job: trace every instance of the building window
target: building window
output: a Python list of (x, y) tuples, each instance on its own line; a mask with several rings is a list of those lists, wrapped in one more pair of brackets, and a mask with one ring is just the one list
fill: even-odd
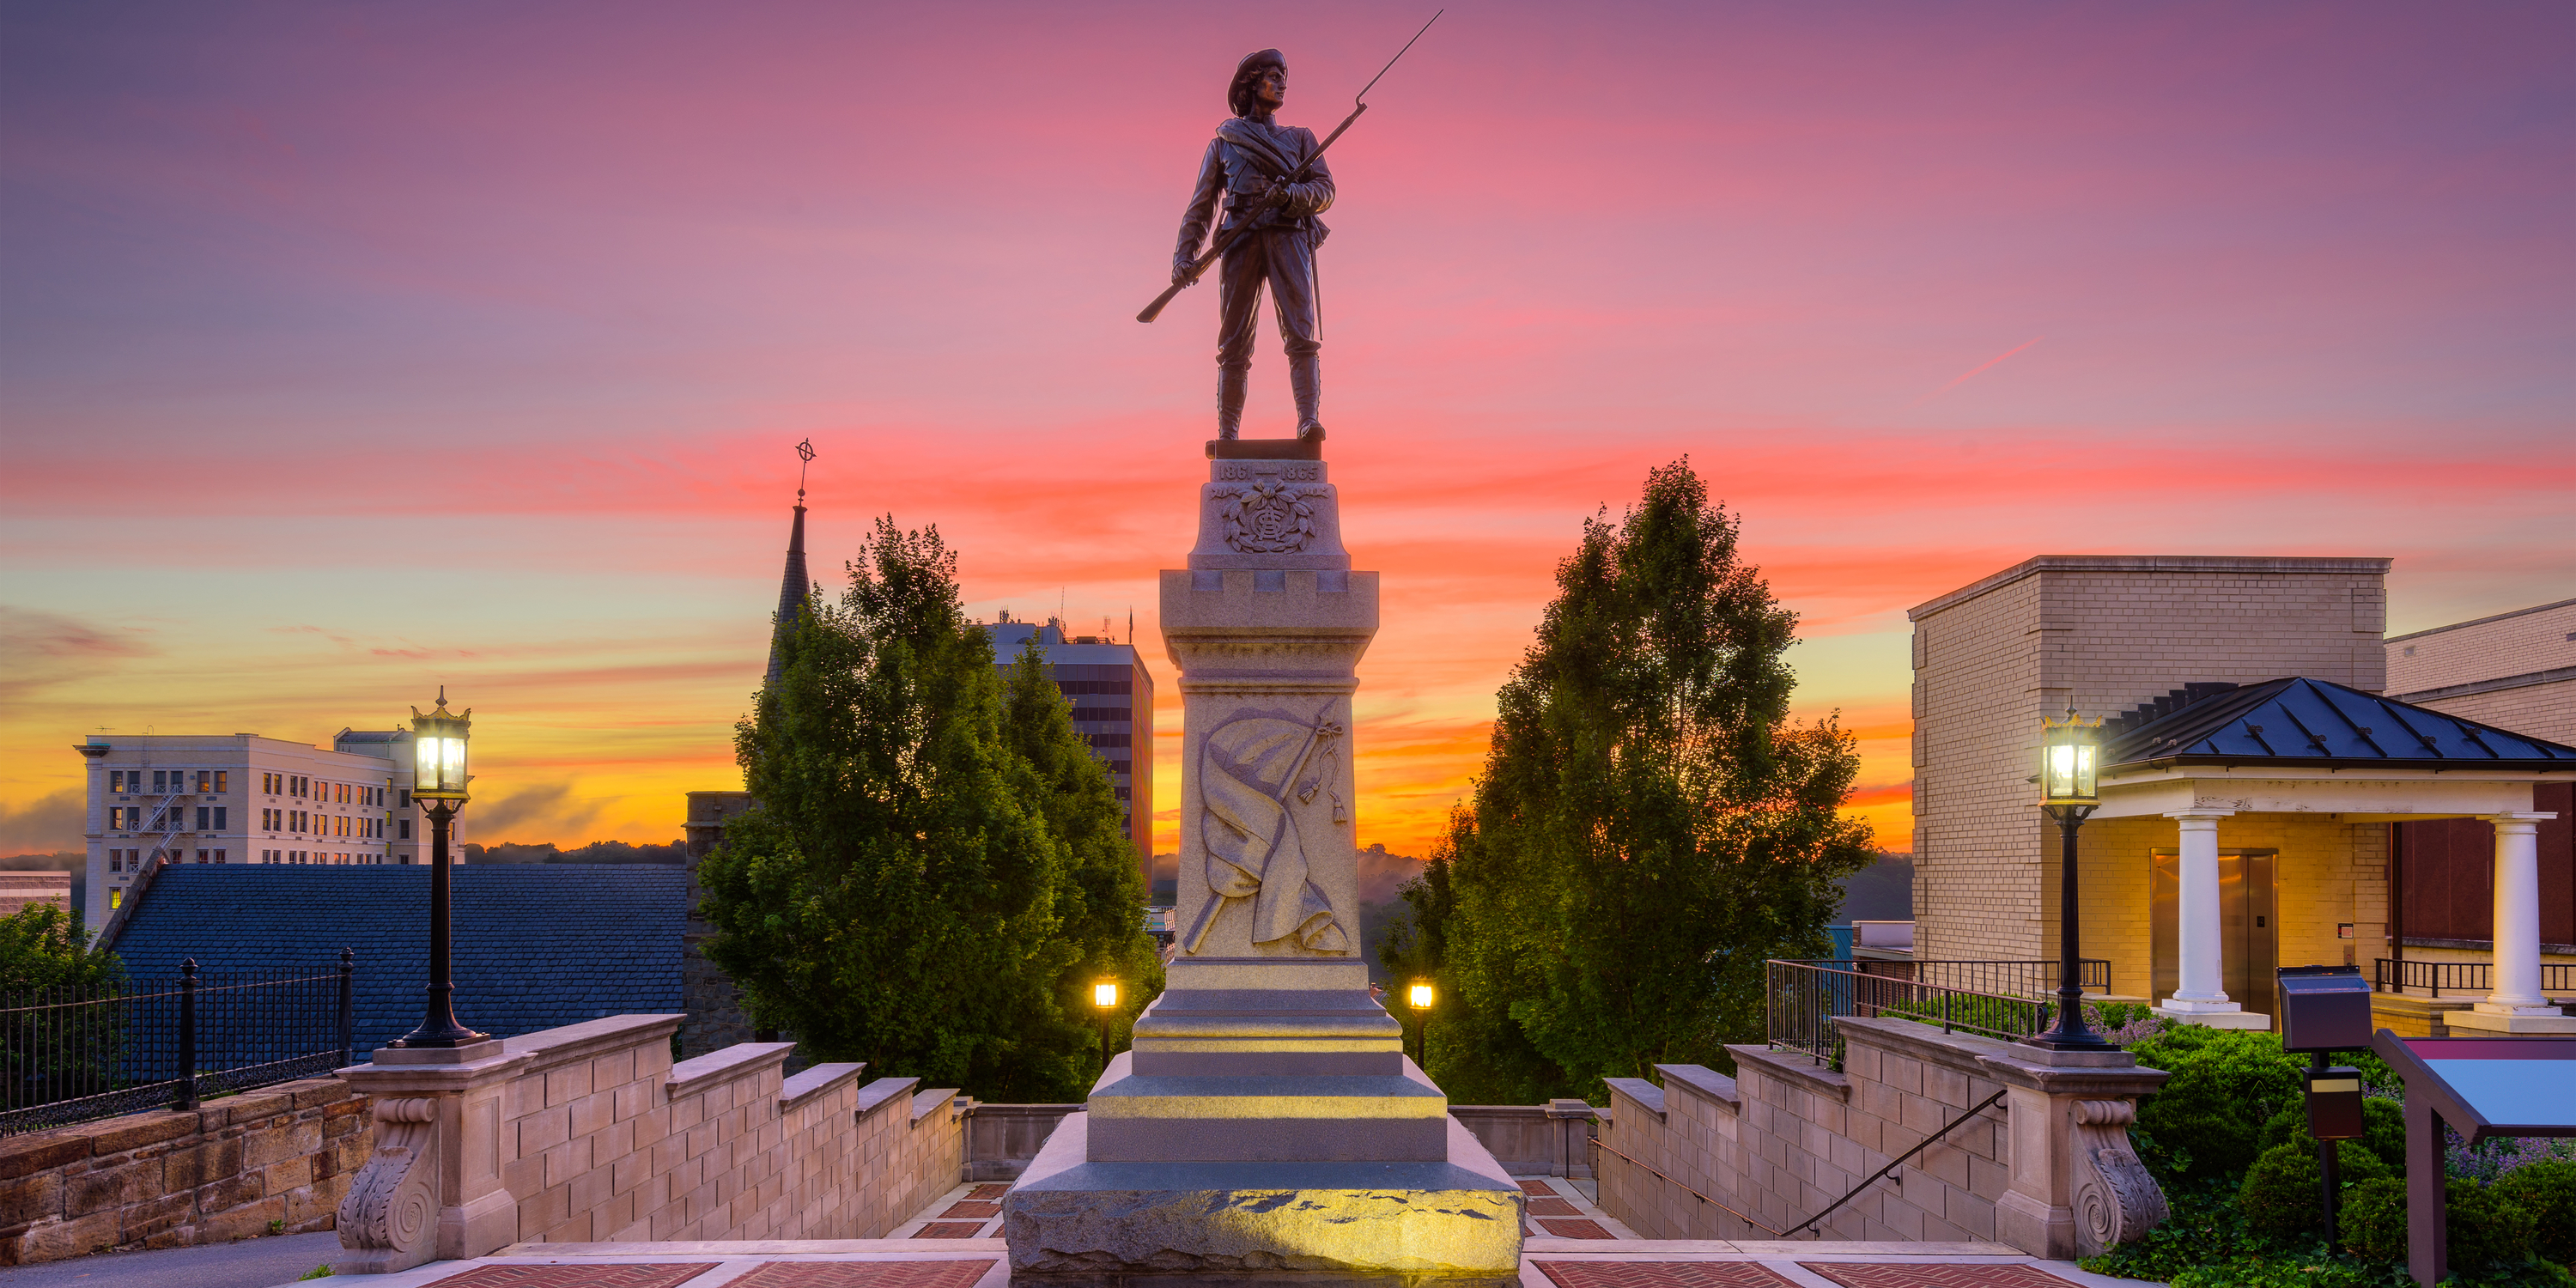
[(121, 906), (122, 889), (110, 889), (110, 908), (112, 912)]
[(122, 851), (118, 849), (110, 849), (108, 853), (109, 863), (108, 868), (109, 872), (122, 872)]
[(406, 840), (411, 839), (411, 820), (406, 818), (399, 821), (399, 839)]
[(124, 780), (124, 770), (112, 770), (110, 777), (110, 793), (122, 793)]
[(213, 790), (218, 793), (228, 792), (228, 771), (215, 771), (213, 775)]
[(220, 832), (228, 830), (228, 807), (218, 806), (213, 809), (213, 823), (215, 831)]
[(203, 832), (210, 830), (211, 814), (211, 808), (199, 805), (196, 809), (196, 831)]
[(215, 849), (213, 862), (218, 865), (224, 865), (227, 861), (227, 851), (223, 849)]
[(411, 789), (400, 789), (400, 807), (406, 809), (411, 807)]

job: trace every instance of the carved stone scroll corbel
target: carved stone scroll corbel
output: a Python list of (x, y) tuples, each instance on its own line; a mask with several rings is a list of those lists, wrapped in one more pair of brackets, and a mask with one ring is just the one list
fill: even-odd
[(2127, 1130), (2137, 1114), (2134, 1102), (2118, 1100), (2084, 1100), (2073, 1103), (2072, 1148), (2075, 1155), (2073, 1206), (2079, 1256), (2089, 1257), (2137, 1239), (2171, 1215), (2166, 1198), (2132, 1149)]
[(372, 1157), (353, 1181), (338, 1213), (338, 1230), (348, 1255), (333, 1265), (335, 1274), (391, 1273), (433, 1260), (441, 1201), (439, 1191), (438, 1102), (430, 1097), (380, 1100), (373, 1105), (374, 1142)]

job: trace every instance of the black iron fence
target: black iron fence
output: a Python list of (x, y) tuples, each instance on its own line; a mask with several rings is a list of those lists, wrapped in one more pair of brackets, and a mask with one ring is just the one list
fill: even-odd
[[(2012, 1041), (2048, 1030), (2052, 1022), (2060, 973), (2057, 961), (1973, 960), (1969, 961), (1775, 960), (1766, 963), (1766, 1016), (1769, 1042), (1776, 1047), (1802, 1051), (1822, 1061), (1831, 1061), (1838, 1043), (1837, 1020), (1847, 1017), (1892, 1016), (1937, 1024), (1946, 1032), (1962, 1030)], [(2107, 959), (2082, 959), (2079, 964), (2078, 987), (2108, 993), (2111, 976)]]
[(325, 1073), (350, 1062), (354, 954), (344, 948), (337, 969), (286, 977), (202, 972), (189, 959), (175, 981), (131, 983), (110, 989), (53, 988), (0, 997), (0, 1135), (50, 1128), (154, 1108), (193, 1109), (205, 1098)]
[[(2374, 984), (2376, 991), (2402, 992), (2411, 988), (2427, 989), (2437, 999), (2446, 989), (2454, 993), (2487, 993), (2493, 990), (2491, 963), (2374, 958)], [(2576, 994), (2576, 964), (2542, 964), (2540, 985), (2542, 993), (2555, 997)]]

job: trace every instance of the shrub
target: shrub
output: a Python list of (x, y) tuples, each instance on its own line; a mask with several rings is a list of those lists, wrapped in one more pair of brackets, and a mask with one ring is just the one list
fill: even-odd
[(2291, 1257), (2266, 1256), (2215, 1262), (2185, 1269), (2171, 1276), (2169, 1288), (2379, 1288), (2389, 1280), (2371, 1268), (2352, 1266), (2321, 1256)]
[[(2360, 1141), (2395, 1176), (2404, 1177), (2404, 1114), (2397, 1102), (2373, 1097), (2364, 1099), (2365, 1134)], [(2259, 1140), (2259, 1150), (2266, 1150), (2282, 1144), (2298, 1144), (2313, 1154), (2315, 1141), (2308, 1133), (2308, 1118), (2304, 1104), (2294, 1104), (2272, 1116), (2264, 1125)]]
[(2498, 1266), (2514, 1267), (2529, 1260), (2535, 1240), (2533, 1213), (2511, 1200), (2497, 1188), (2482, 1186), (2473, 1181), (2449, 1177), (2446, 1181), (2446, 1232), (2448, 1261), (2455, 1271), (2476, 1274)]
[(2142, 1153), (2163, 1184), (2238, 1177), (2256, 1160), (2264, 1125), (2282, 1109), (2299, 1103), (2302, 1061), (2283, 1052), (2274, 1034), (2178, 1024), (2129, 1048), (2140, 1064), (2169, 1072), (2169, 1081), (2139, 1107), (2137, 1125), (2156, 1148)]
[[(2314, 1141), (2278, 1144), (2263, 1151), (2246, 1175), (2238, 1197), (2249, 1229), (2276, 1239), (2289, 1239), (2318, 1230), (2322, 1217), (2318, 1201), (2321, 1182)], [(2345, 1185), (2387, 1177), (2388, 1170), (2373, 1153), (2357, 1141), (2341, 1141), (2337, 1143), (2338, 1177)]]
[(2389, 1169), (2393, 1175), (2402, 1178), (2406, 1175), (2404, 1112), (2398, 1101), (2366, 1096), (2363, 1105), (2365, 1113), (2365, 1134), (2363, 1142)]
[(2346, 1189), (2338, 1208), (2338, 1240), (2344, 1251), (2366, 1261), (2395, 1263), (2404, 1261), (2407, 1239), (2406, 1182), (2390, 1177), (2375, 1177)]
[(2499, 1198), (2522, 1209), (2532, 1220), (2535, 1230), (2534, 1251), (2547, 1260), (2563, 1265), (2576, 1263), (2576, 1160), (2559, 1158), (2530, 1163), (2506, 1173), (2491, 1189)]

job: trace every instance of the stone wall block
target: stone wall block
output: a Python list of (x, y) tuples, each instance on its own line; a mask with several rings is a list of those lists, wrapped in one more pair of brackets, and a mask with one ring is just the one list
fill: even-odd
[(243, 1171), (246, 1152), (243, 1136), (229, 1135), (175, 1151), (164, 1157), (163, 1186), (173, 1191), (207, 1186), (238, 1175)]
[(604, 1129), (614, 1121), (613, 1105), (614, 1099), (613, 1093), (596, 1092), (573, 1100), (569, 1106), (569, 1133), (574, 1136), (586, 1136)]
[(62, 1214), (64, 1183), (60, 1171), (45, 1171), (0, 1181), (0, 1227), (14, 1227), (49, 1217), (58, 1217)]
[(550, 1148), (543, 1153), (544, 1169), (542, 1185), (550, 1189), (569, 1184), (572, 1178), (590, 1169), (591, 1162), (587, 1141), (569, 1141)]
[(241, 1136), (241, 1166), (245, 1171), (262, 1169), (288, 1159), (306, 1157), (320, 1149), (322, 1142), (321, 1124), (317, 1119), (297, 1121), (282, 1127), (254, 1129)]
[(282, 1160), (261, 1170), (260, 1175), (263, 1193), (272, 1196), (282, 1195), (292, 1190), (310, 1185), (313, 1179), (313, 1159), (310, 1153)]
[(571, 1119), (569, 1105), (545, 1108), (517, 1120), (516, 1152), (518, 1157), (534, 1156), (559, 1147), (571, 1139)]
[(161, 1194), (162, 1168), (158, 1160), (139, 1162), (119, 1159), (101, 1161), (99, 1166), (69, 1175), (63, 1198), (63, 1212), (66, 1217), (75, 1218), (101, 1212), (115, 1212)]
[(521, 1077), (510, 1080), (502, 1094), (500, 1112), (503, 1122), (514, 1121), (528, 1117), (546, 1108), (545, 1083), (542, 1078)]
[(636, 1080), (636, 1051), (631, 1048), (601, 1054), (592, 1060), (592, 1079), (594, 1093), (609, 1090)]
[(264, 1174), (230, 1174), (196, 1188), (191, 1194), (193, 1201), (203, 1211), (218, 1211), (254, 1202), (268, 1195)]
[(613, 1168), (592, 1168), (571, 1179), (568, 1188), (568, 1201), (574, 1213), (588, 1213), (604, 1208), (614, 1196)]
[(11, 1138), (0, 1138), (0, 1181), (12, 1180), (56, 1170), (91, 1156), (91, 1140), (84, 1136), (68, 1136), (61, 1133), (35, 1133)]
[(296, 1107), (293, 1094), (268, 1091), (254, 1091), (215, 1102), (200, 1112), (208, 1130), (220, 1126), (240, 1126), (258, 1124), (261, 1120), (290, 1114)]
[(159, 1111), (134, 1114), (64, 1130), (89, 1138), (91, 1154), (101, 1158), (196, 1134), (200, 1131), (200, 1115), (194, 1112)]
[(157, 1236), (193, 1225), (198, 1213), (196, 1196), (193, 1192), (167, 1193), (147, 1198), (125, 1209), (121, 1241), (129, 1245), (136, 1242), (149, 1243)]
[(16, 1264), (24, 1264), (56, 1260), (110, 1250), (118, 1245), (122, 1228), (122, 1211), (111, 1210), (33, 1225), (18, 1240)]
[(205, 1216), (198, 1224), (196, 1241), (202, 1243), (227, 1242), (266, 1234), (270, 1222), (286, 1220), (288, 1200), (281, 1194), (271, 1196), (254, 1203)]

